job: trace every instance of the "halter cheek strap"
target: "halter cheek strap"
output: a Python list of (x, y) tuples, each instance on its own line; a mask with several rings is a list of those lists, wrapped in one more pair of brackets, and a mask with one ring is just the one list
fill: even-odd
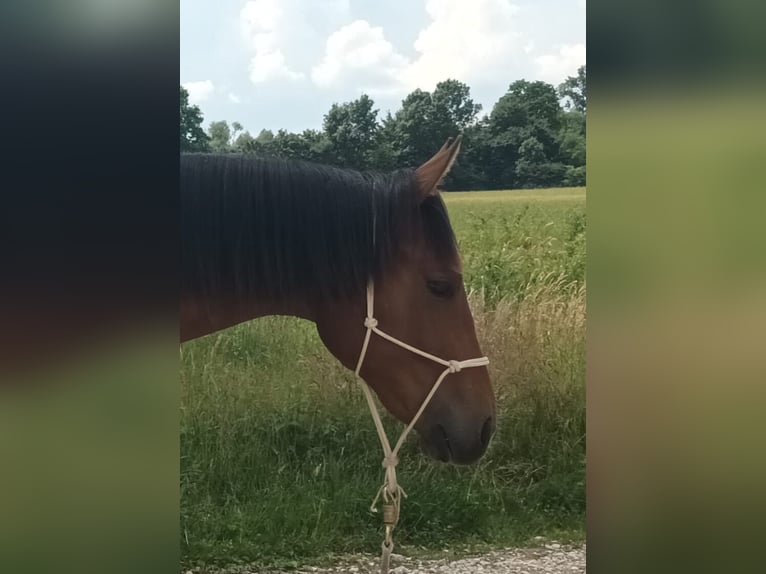
[[(363, 322), (366, 330), (362, 347), (354, 374), (360, 380), (384, 453), (382, 464), (385, 470), (384, 481), (371, 505), (371, 510), (375, 513), (378, 500), (383, 499), (383, 516), (386, 529), (385, 539), (382, 548), (381, 572), (385, 574), (388, 570), (388, 566), (393, 548), (392, 532), (398, 522), (401, 496), (408, 496), (397, 481), (396, 472), (399, 450), (447, 375), (457, 373), (466, 368), (486, 366), (490, 363), (488, 357), (482, 357), (460, 361), (443, 359), (416, 348), (386, 333), (378, 328), (378, 321), (374, 316), (374, 284), (370, 279), (366, 291), (366, 317)], [(436, 380), (420, 407), (402, 433), (392, 450), (369, 387), (362, 378), (360, 374), (369, 345), (372, 332), (394, 344), (446, 367)]]

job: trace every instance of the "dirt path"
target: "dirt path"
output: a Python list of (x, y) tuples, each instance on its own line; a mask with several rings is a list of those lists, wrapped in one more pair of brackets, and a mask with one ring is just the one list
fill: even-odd
[[(495, 551), (476, 557), (450, 559), (422, 560), (393, 554), (390, 574), (574, 574), (584, 574), (586, 570), (585, 545), (572, 546), (549, 543), (537, 548), (509, 549)], [(307, 566), (291, 571), (291, 574), (375, 574), (379, 572), (378, 557), (370, 556), (363, 556), (348, 559), (341, 564), (331, 567), (313, 567)], [(236, 570), (239, 574), (287, 574), (282, 572), (249, 570), (245, 568)]]

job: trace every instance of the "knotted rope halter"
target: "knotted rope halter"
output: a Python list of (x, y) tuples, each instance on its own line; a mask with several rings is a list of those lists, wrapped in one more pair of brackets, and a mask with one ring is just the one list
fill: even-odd
[[(374, 282), (369, 280), (366, 291), (366, 316), (364, 323), (366, 331), (362, 347), (355, 371), (355, 375), (361, 383), (384, 453), (382, 464), (385, 470), (384, 481), (371, 505), (371, 511), (376, 512), (376, 503), (383, 498), (383, 516), (385, 527), (385, 538), (382, 545), (381, 574), (387, 574), (393, 546), (392, 534), (399, 518), (401, 496), (407, 497), (406, 493), (397, 482), (396, 470), (399, 450), (443, 381), (449, 373), (457, 373), (466, 368), (486, 366), (490, 363), (488, 357), (483, 357), (459, 361), (442, 359), (405, 343), (379, 329), (377, 320), (374, 316)], [(411, 352), (431, 360), (445, 367), (444, 371), (439, 376), (418, 410), (400, 436), (393, 450), (390, 445), (369, 387), (360, 375), (371, 337), (373, 332), (385, 339)]]

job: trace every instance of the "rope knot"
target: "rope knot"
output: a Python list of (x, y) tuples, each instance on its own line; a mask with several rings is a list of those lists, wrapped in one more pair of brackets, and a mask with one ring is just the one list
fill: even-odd
[(393, 453), (385, 456), (382, 462), (382, 466), (385, 468), (392, 468), (396, 467), (399, 461), (397, 455)]
[(364, 326), (369, 329), (371, 329), (377, 327), (378, 323), (377, 319), (373, 317), (366, 317), (364, 321)]
[(462, 370), (462, 366), (459, 361), (454, 360), (450, 360), (449, 363), (449, 372), (452, 373), (458, 373)]

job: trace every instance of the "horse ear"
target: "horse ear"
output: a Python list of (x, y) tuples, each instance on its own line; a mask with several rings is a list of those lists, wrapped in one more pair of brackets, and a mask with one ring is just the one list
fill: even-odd
[(445, 177), (454, 163), (461, 147), (462, 135), (458, 135), (457, 138), (450, 137), (438, 152), (430, 159), (419, 167), (415, 172), (419, 195), (423, 199), (429, 196), (437, 195)]

